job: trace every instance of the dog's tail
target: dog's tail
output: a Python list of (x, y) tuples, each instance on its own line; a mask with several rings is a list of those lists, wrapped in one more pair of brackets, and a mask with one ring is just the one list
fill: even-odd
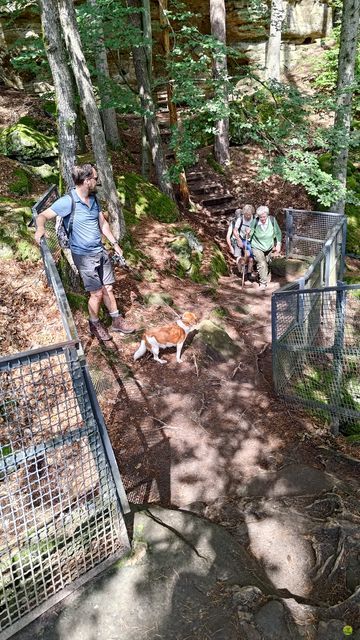
[(146, 353), (147, 347), (146, 349), (146, 344), (144, 339), (142, 339), (139, 347), (136, 352), (135, 352), (133, 357), (134, 361), (135, 361), (141, 357)]

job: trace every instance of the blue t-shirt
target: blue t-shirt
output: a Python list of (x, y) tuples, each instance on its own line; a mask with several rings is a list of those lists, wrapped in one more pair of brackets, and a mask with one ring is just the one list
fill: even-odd
[[(75, 201), (75, 208), (72, 231), (70, 239), (70, 249), (75, 254), (82, 255), (95, 254), (100, 252), (103, 248), (101, 240), (101, 231), (99, 225), (99, 214), (101, 210), (99, 205), (94, 195), (90, 195), (90, 206), (81, 200), (75, 189), (72, 189), (72, 194)], [(50, 207), (57, 215), (65, 218), (71, 213), (71, 197), (67, 194), (55, 201)], [(69, 218), (65, 223), (66, 227), (68, 226)]]

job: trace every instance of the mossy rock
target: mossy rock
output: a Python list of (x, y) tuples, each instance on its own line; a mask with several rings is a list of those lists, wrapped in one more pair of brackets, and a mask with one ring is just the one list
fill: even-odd
[(154, 292), (144, 296), (144, 302), (149, 306), (173, 306), (173, 299), (169, 294), (161, 292)]
[(25, 124), (18, 123), (0, 130), (0, 153), (6, 156), (14, 157), (20, 160), (31, 160), (37, 158), (45, 158), (54, 157), (58, 155), (57, 137), (49, 136)]
[(212, 256), (211, 260), (210, 269), (209, 279), (214, 282), (217, 282), (220, 277), (228, 274), (228, 269), (225, 258), (223, 254), (219, 248), (215, 245), (213, 245), (212, 250)]
[(308, 262), (299, 259), (280, 257), (276, 257), (271, 262), (271, 270), (273, 274), (279, 277), (292, 276), (299, 276), (303, 275), (309, 266)]
[(17, 203), (7, 200), (7, 203), (0, 203), (0, 215), (2, 223), (0, 227), (0, 257), (4, 259), (14, 257), (19, 260), (27, 260), (35, 262), (41, 259), (39, 248), (34, 239), (34, 234), (33, 229), (29, 229), (28, 224), (31, 219), (31, 209), (28, 207), (19, 207)]
[(176, 221), (178, 216), (177, 204), (164, 194), (155, 186), (137, 174), (129, 173), (118, 177), (116, 181), (119, 197), (124, 209), (125, 220), (128, 225), (140, 222), (143, 217), (149, 217), (164, 223), (171, 223)]
[(10, 193), (17, 195), (28, 195), (31, 191), (31, 183), (29, 178), (28, 173), (21, 168), (18, 168), (13, 170), (13, 182), (10, 183), (8, 187)]
[(211, 356), (220, 361), (224, 361), (230, 358), (236, 358), (239, 356), (240, 350), (239, 346), (230, 338), (226, 331), (210, 320), (203, 320), (198, 326), (198, 330), (193, 343), (199, 343), (205, 346), (210, 352)]
[(32, 176), (43, 181), (48, 184), (58, 184), (59, 178), (59, 172), (57, 168), (46, 163), (38, 166), (26, 165), (25, 170)]

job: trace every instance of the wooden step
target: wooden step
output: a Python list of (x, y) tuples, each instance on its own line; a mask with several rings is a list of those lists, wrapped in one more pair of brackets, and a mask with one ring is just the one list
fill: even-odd
[(235, 215), (236, 207), (228, 207), (224, 206), (226, 207), (215, 209), (213, 208), (209, 209), (209, 211), (210, 215), (219, 216), (223, 216), (228, 219), (230, 217)]
[(186, 177), (188, 182), (203, 181), (205, 180), (205, 176), (203, 173), (197, 172), (186, 172)]
[(216, 183), (202, 184), (204, 183), (196, 185), (192, 184), (191, 183), (190, 188), (192, 193), (198, 195), (203, 194), (205, 195), (213, 193), (218, 190), (222, 188), (222, 184)]
[(201, 203), (202, 205), (208, 208), (211, 207), (216, 207), (223, 204), (229, 203), (229, 202), (234, 200), (234, 197), (231, 195), (224, 195), (214, 198), (206, 199), (202, 200)]

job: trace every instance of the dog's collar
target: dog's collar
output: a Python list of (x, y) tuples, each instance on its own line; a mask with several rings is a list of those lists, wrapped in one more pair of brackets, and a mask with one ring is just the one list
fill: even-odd
[(181, 319), (178, 319), (176, 322), (176, 324), (180, 327), (187, 333), (190, 331), (190, 326), (185, 324)]

